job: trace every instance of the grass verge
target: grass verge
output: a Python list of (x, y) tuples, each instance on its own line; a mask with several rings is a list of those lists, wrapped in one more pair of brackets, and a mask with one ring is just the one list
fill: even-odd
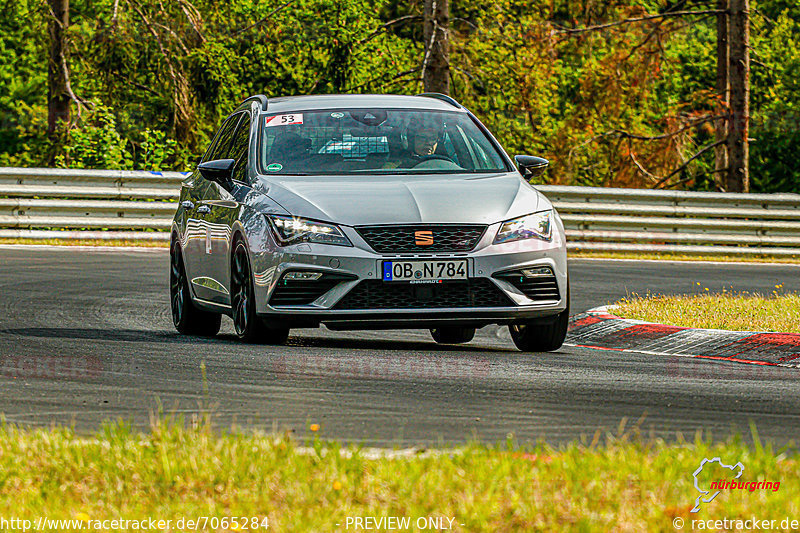
[(777, 291), (783, 287), (779, 284), (771, 296), (767, 296), (737, 293), (708, 293), (689, 296), (685, 295), (673, 296), (661, 295), (641, 297), (635, 295), (618, 301), (612, 313), (621, 317), (684, 327), (741, 331), (800, 332), (800, 294), (778, 294)]
[[(800, 257), (770, 256), (691, 255), (687, 254), (663, 253), (604, 252), (584, 251), (569, 252), (569, 258), (625, 259), (634, 260), (690, 261), (773, 263), (800, 264)], [(31, 244), (63, 246), (123, 246), (146, 247), (158, 247), (169, 248), (169, 243), (165, 241), (133, 240), (70, 239), (40, 239), (18, 238), (0, 238), (0, 244)]]
[[(454, 531), (610, 531), (674, 531), (673, 519), (690, 520), (735, 517), (783, 520), (786, 516), (800, 519), (798, 461), (784, 451), (761, 445), (747, 446), (740, 439), (714, 444), (699, 438), (668, 444), (661, 440), (642, 440), (632, 432), (607, 437), (604, 444), (573, 444), (557, 448), (544, 445), (520, 449), (511, 442), (498, 446), (470, 445), (449, 452), (396, 457), (378, 456), (315, 439), (303, 450), (286, 437), (212, 431), (203, 425), (187, 428), (179, 424), (157, 424), (148, 434), (138, 434), (121, 424), (110, 424), (93, 439), (79, 438), (71, 430), (59, 428), (26, 430), (4, 425), (0, 429), (0, 517), (74, 519), (91, 528), (93, 520), (154, 518), (175, 521), (181, 518), (266, 517), (272, 531), (345, 531), (348, 517), (410, 517), (413, 523), (421, 517), (454, 518)], [(740, 461), (746, 466), (741, 481), (779, 481), (779, 490), (725, 491), (695, 514), (689, 512), (700, 493), (694, 488), (692, 474), (703, 459), (715, 457), (730, 465)], [(704, 488), (731, 471), (707, 466), (698, 478)], [(216, 530), (238, 529), (229, 525)]]
[(169, 248), (169, 241), (134, 240), (114, 240), (92, 239), (37, 239), (15, 238), (0, 238), (0, 244), (48, 245), (55, 246), (104, 246), (127, 247)]
[(772, 256), (744, 256), (722, 255), (700, 255), (669, 253), (651, 253), (617, 252), (572, 251), (568, 253), (570, 258), (624, 259), (635, 260), (678, 261), (726, 262), (771, 263), (800, 264), (800, 257)]

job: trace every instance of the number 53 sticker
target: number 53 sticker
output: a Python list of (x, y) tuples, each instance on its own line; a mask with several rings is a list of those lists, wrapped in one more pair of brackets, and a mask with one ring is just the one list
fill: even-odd
[(265, 127), (280, 126), (292, 125), (299, 124), (303, 124), (303, 114), (285, 114), (281, 115), (277, 115), (266, 117), (265, 122)]

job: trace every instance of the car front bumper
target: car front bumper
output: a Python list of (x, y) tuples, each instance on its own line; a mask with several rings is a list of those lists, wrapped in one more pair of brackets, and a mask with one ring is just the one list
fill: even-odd
[[(323, 323), (332, 329), (426, 328), (447, 325), (473, 325), (477, 327), (493, 323), (501, 324), (524, 320), (547, 319), (565, 310), (568, 306), (566, 244), (560, 219), (553, 229), (553, 238), (549, 242), (532, 239), (497, 245), (492, 243), (500, 224), (491, 224), (474, 250), (468, 253), (400, 254), (381, 254), (374, 252), (353, 228), (341, 227), (354, 246), (349, 247), (314, 244), (300, 244), (279, 248), (272, 243), (255, 250), (251, 247), (257, 313), (265, 319), (285, 322), (294, 327), (313, 326)], [(403, 284), (410, 291), (426, 291), (408, 283), (380, 281), (383, 261), (404, 260), (445, 260), (467, 259), (469, 284), (480, 285), (482, 293), (494, 291), (497, 299), (493, 304), (445, 306), (412, 296), (410, 304), (392, 308), (385, 300), (381, 306), (353, 308), (351, 304), (341, 307), (347, 296), (363, 282), (367, 282), (374, 292), (384, 284)], [(275, 305), (270, 301), (283, 274), (288, 271), (316, 272), (350, 278), (342, 280), (311, 302), (303, 305)], [(497, 275), (533, 267), (550, 267), (559, 297), (550, 299), (532, 298), (517, 286)], [(429, 291), (449, 290), (445, 281), (444, 288), (435, 287)], [(467, 285), (451, 285), (453, 291)], [(455, 300), (464, 301), (463, 295)]]

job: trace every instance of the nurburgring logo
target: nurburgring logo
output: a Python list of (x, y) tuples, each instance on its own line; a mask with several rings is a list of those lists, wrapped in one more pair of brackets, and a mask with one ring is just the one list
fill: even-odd
[[(695, 505), (690, 512), (695, 513), (699, 511), (701, 503), (708, 503), (712, 501), (719, 495), (722, 490), (747, 490), (752, 492), (758, 489), (765, 490), (777, 491), (780, 485), (779, 481), (772, 482), (770, 481), (736, 481), (743, 475), (745, 467), (741, 462), (730, 465), (724, 464), (718, 456), (711, 459), (704, 458), (697, 469), (693, 472), (694, 486), (700, 494), (695, 501)], [(698, 476), (704, 469), (705, 466), (716, 463), (721, 467), (736, 473), (734, 477), (729, 479), (723, 477), (710, 483), (708, 490), (701, 488)]]

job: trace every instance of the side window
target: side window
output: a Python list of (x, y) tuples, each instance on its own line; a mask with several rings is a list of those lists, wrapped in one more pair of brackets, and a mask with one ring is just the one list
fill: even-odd
[(223, 125), (215, 141), (204, 160), (208, 161), (227, 158), (232, 138), (237, 124), (241, 116), (240, 113), (229, 118)]
[(237, 181), (247, 184), (247, 171), (250, 134), (250, 117), (248, 113), (245, 113), (234, 135), (229, 156), (228, 157), (236, 161), (232, 178)]

